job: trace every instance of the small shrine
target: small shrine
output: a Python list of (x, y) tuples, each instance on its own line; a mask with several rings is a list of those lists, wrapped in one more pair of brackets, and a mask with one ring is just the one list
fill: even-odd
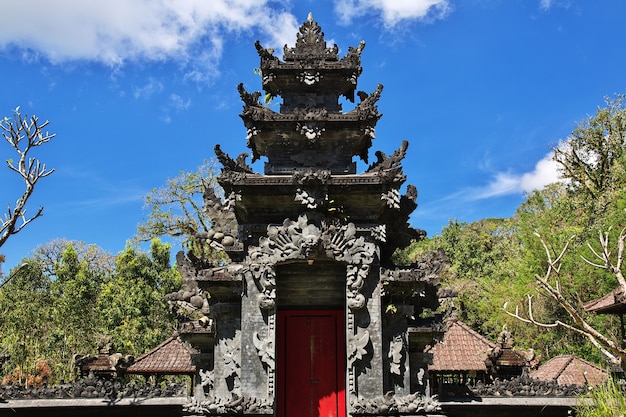
[(450, 318), (446, 324), (446, 330), (442, 339), (426, 349), (426, 353), (433, 356), (429, 368), (430, 385), (433, 391), (438, 393), (440, 398), (473, 395), (468, 391), (467, 386), (479, 382), (484, 384), (496, 379), (512, 379), (526, 374), (533, 365), (534, 352), (523, 352), (515, 348), (512, 336), (505, 326), (499, 336), (495, 344), (458, 319)]
[[(431, 313), (439, 309), (439, 274), (444, 254), (435, 253), (410, 266), (394, 266), (391, 254), (426, 236), (424, 231), (410, 227), (409, 216), (416, 207), (417, 189), (410, 184), (402, 191), (406, 178), (401, 165), (409, 144), (404, 140), (391, 156), (380, 152), (363, 173), (357, 173), (355, 156), (367, 163), (380, 115), (377, 107), (383, 88), (380, 84), (369, 93), (357, 91), (364, 41), (340, 58), (338, 46), (327, 46), (321, 27), (310, 16), (299, 29), (294, 47), (285, 46), (282, 59), (256, 41), (263, 91), (249, 93), (241, 83), (238, 88), (243, 104), (242, 118), (253, 162), (265, 158), (264, 174), (254, 172), (247, 164), (247, 153), (231, 159), (218, 145), (214, 149), (222, 168), (218, 180), (225, 193), (220, 199), (211, 188), (205, 191), (205, 209), (213, 224), (211, 231), (197, 236), (199, 247), (226, 252), (231, 262), (215, 265), (201, 249), (177, 256), (185, 287), (167, 298), (180, 315), (179, 336), (196, 350), (192, 357), (196, 375), (192, 401), (185, 408), (187, 413), (198, 415), (312, 416), (337, 417), (369, 415), (437, 415), (440, 409), (428, 386), (428, 358), (423, 349), (443, 331), (441, 315)], [(343, 112), (341, 98), (352, 103), (359, 98), (353, 109)]]

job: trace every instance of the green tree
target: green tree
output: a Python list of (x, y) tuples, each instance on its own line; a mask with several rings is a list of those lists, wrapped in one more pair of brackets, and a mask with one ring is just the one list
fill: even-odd
[(169, 266), (170, 245), (162, 243), (156, 239), (152, 239), (150, 254), (140, 252), (129, 246), (117, 256), (116, 271), (111, 280), (103, 284), (97, 302), (102, 333), (111, 336), (114, 344), (121, 353), (137, 355), (151, 349), (170, 335), (174, 327), (173, 317), (169, 312), (165, 299), (165, 295), (180, 288), (181, 279), (176, 269)]
[(48, 336), (50, 329), (54, 324), (49, 320), (52, 307), (49, 295), (50, 281), (35, 261), (27, 260), (24, 267), (21, 266), (12, 271), (12, 279), (0, 291), (0, 338), (2, 351), (10, 355), (10, 358), (4, 369), (12, 373), (14, 370), (19, 383), (26, 383), (28, 375), (33, 373), (38, 360), (46, 358), (48, 350)]
[[(560, 349), (597, 361), (601, 359), (600, 350), (594, 349), (602, 335), (616, 334), (617, 322), (612, 316), (587, 315), (582, 308), (583, 304), (608, 293), (618, 285), (615, 272), (606, 265), (616, 260), (600, 258), (588, 243), (601, 236), (600, 244), (604, 250), (607, 242), (622, 241), (620, 229), (611, 226), (626, 224), (625, 199), (626, 176), (624, 155), (626, 120), (625, 96), (621, 95), (613, 99), (606, 99), (606, 107), (598, 109), (595, 115), (582, 121), (569, 137), (555, 149), (554, 158), (559, 164), (565, 183), (551, 185), (542, 190), (531, 193), (517, 211), (518, 234), (523, 250), (519, 272), (521, 276), (531, 277), (541, 291), (528, 301), (527, 307), (533, 311), (533, 322), (546, 324), (542, 337), (546, 340), (558, 338)], [(580, 259), (598, 259), (603, 268), (599, 268)], [(590, 328), (583, 331), (570, 331), (581, 326)]]
[(597, 109), (596, 114), (583, 120), (567, 139), (566, 141), (554, 149), (554, 159), (559, 163), (562, 177), (571, 181), (571, 185), (574, 190), (586, 195), (586, 202), (591, 206), (596, 215), (602, 215), (610, 202), (615, 198), (615, 193), (624, 188), (626, 177), (626, 168), (624, 150), (626, 143), (626, 109), (624, 101), (625, 95), (619, 95), (614, 98), (605, 98), (606, 106)]
[(149, 254), (129, 247), (117, 255), (114, 269), (110, 268), (110, 255), (96, 247), (78, 242), (77, 247), (65, 241), (55, 241), (39, 247), (33, 257), (25, 260), (26, 266), (15, 270), (14, 278), (0, 289), (0, 349), (11, 356), (4, 371), (17, 377), (16, 381), (24, 384), (27, 375), (34, 374), (38, 363), (47, 362), (52, 370), (50, 382), (73, 379), (74, 375), (73, 355), (94, 353), (99, 340), (110, 335), (119, 353), (139, 355), (152, 348), (169, 336), (174, 326), (174, 320), (169, 313), (164, 296), (180, 288), (181, 280), (177, 271), (169, 265), (170, 246), (154, 239)]
[[(626, 368), (626, 350), (622, 347), (616, 332), (607, 332), (606, 328), (593, 322), (594, 316), (587, 314), (579, 301), (563, 290), (569, 287), (562, 283), (564, 277), (569, 277), (568, 268), (563, 262), (569, 250), (569, 241), (560, 250), (554, 251), (548, 246), (545, 240), (538, 235), (545, 253), (546, 262), (547, 266), (544, 273), (535, 275), (535, 281), (544, 294), (566, 313), (568, 320), (564, 320), (558, 317), (554, 318), (544, 318), (536, 314), (533, 298), (528, 296), (525, 315), (521, 314), (518, 307), (515, 312), (507, 311), (509, 315), (523, 322), (532, 324), (547, 329), (565, 329), (584, 338), (606, 358), (615, 365)], [(588, 244), (589, 251), (593, 254), (593, 258), (582, 258), (581, 263), (585, 263), (596, 269), (607, 271), (613, 278), (614, 284), (621, 294), (626, 294), (626, 279), (622, 273), (626, 242), (626, 227), (620, 234), (616, 244), (617, 251), (609, 244), (608, 234), (600, 234), (599, 245)]]
[(50, 348), (57, 363), (54, 369), (62, 379), (67, 379), (73, 376), (74, 368), (71, 359), (74, 354), (92, 351), (99, 333), (99, 312), (97, 308), (97, 301), (101, 287), (110, 277), (91, 267), (85, 259), (81, 260), (79, 253), (72, 245), (68, 245), (64, 251), (62, 257), (50, 286), (50, 295), (53, 304), (51, 314), (52, 321), (57, 325), (50, 333)]
[(113, 274), (115, 267), (115, 255), (107, 252), (96, 244), (90, 244), (83, 241), (72, 240), (57, 238), (36, 247), (33, 251), (33, 258), (41, 265), (45, 272), (52, 278), (56, 278), (65, 252), (71, 246), (76, 253), (79, 261), (86, 263), (89, 269), (100, 275), (109, 275)]
[(148, 216), (144, 223), (139, 225), (136, 237), (137, 241), (149, 241), (156, 237), (170, 236), (181, 239), (184, 245), (190, 244), (198, 233), (210, 231), (211, 223), (204, 213), (203, 208), (203, 197), (206, 189), (219, 189), (216, 179), (214, 162), (205, 161), (195, 172), (181, 172), (178, 176), (168, 179), (164, 187), (153, 189), (144, 199), (144, 207), (149, 210)]

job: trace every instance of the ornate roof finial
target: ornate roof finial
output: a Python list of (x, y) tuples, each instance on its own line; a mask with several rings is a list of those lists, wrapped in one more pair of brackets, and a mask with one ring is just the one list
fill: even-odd
[(295, 48), (291, 48), (285, 45), (284, 52), (284, 60), (291, 60), (321, 59), (333, 61), (337, 60), (338, 47), (327, 48), (323, 33), (318, 23), (314, 21), (311, 11), (308, 15), (307, 21), (302, 24), (297, 35), (296, 44)]

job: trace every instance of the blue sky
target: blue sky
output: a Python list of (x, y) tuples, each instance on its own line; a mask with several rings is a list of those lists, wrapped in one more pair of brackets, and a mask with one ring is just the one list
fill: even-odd
[[(550, 148), (566, 138), (580, 120), (594, 113), (605, 97), (626, 91), (624, 40), (626, 36), (626, 2), (619, 0), (297, 0), (287, 1), (227, 0), (110, 0), (101, 3), (78, 0), (0, 0), (0, 73), (4, 82), (0, 99), (0, 116), (10, 116), (18, 105), (22, 113), (50, 120), (49, 130), (58, 135), (36, 155), (57, 172), (40, 183), (29, 205), (31, 213), (43, 204), (45, 214), (0, 248), (7, 257), (4, 271), (17, 264), (37, 246), (55, 238), (83, 240), (117, 254), (123, 248), (145, 216), (141, 197), (183, 170), (192, 171), (206, 159), (212, 159), (214, 143), (233, 156), (245, 151), (245, 130), (239, 116), (242, 106), (236, 87), (242, 81), (248, 91), (261, 90), (260, 79), (253, 71), (260, 64), (253, 41), (275, 48), (280, 59), (284, 43), (294, 46), (297, 29), (310, 12), (322, 27), (329, 45), (338, 44), (341, 57), (361, 40), (366, 40), (358, 89), (371, 93), (380, 82), (385, 87), (378, 107), (382, 115), (370, 155), (378, 149), (391, 154), (406, 138), (411, 144), (403, 164), (410, 183), (419, 189), (418, 207), (411, 219), (413, 225), (435, 235), (451, 219), (470, 222), (486, 217), (511, 217), (527, 191), (557, 179), (555, 167), (548, 160)], [(0, 170), (0, 204), (13, 203), (22, 188), (6, 167)], [(15, 156), (3, 141), (0, 148), (2, 161)], [(262, 173), (262, 163), (253, 167)]]

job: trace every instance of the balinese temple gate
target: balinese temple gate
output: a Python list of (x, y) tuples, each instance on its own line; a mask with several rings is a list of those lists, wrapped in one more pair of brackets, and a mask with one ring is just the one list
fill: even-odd
[[(408, 267), (396, 267), (391, 260), (393, 252), (426, 234), (407, 225), (410, 213), (416, 208), (417, 189), (409, 184), (404, 195), (399, 191), (406, 179), (401, 166), (408, 145), (405, 140), (391, 157), (376, 151), (376, 160), (362, 173), (356, 174), (355, 155), (368, 163), (368, 153), (380, 115), (376, 105), (382, 91), (381, 84), (370, 94), (356, 90), (364, 41), (339, 59), (337, 46), (327, 47), (321, 27), (310, 16), (298, 32), (295, 47), (285, 47), (282, 61), (256, 42), (265, 97), (283, 99), (278, 113), (265, 103), (260, 92), (249, 93), (239, 84), (248, 145), (253, 161), (266, 157), (264, 174), (255, 173), (246, 163), (247, 153), (233, 159), (216, 146), (215, 151), (223, 167), (218, 179), (226, 197), (220, 200), (210, 188), (205, 195), (206, 213), (213, 223), (211, 231), (197, 236), (205, 245), (226, 251), (232, 262), (217, 267), (200, 253), (179, 254), (177, 261), (184, 278), (184, 289), (167, 297), (183, 313), (178, 333), (200, 352), (194, 357), (197, 373), (192, 402), (186, 406), (186, 413), (201, 415), (243, 415), (291, 417), (333, 417), (371, 415), (438, 415), (438, 402), (429, 395), (427, 369), (428, 360), (423, 351), (441, 329), (441, 317), (427, 313), (439, 308), (438, 289), (441, 253)], [(359, 99), (353, 110), (342, 112), (340, 96), (354, 102), (355, 91)]]

